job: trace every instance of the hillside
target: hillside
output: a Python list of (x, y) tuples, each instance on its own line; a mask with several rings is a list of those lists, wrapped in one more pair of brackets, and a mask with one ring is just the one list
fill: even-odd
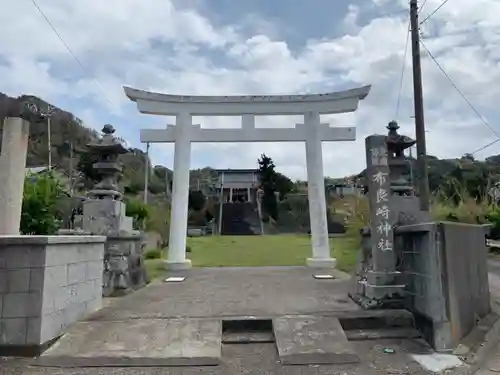
[[(93, 157), (87, 153), (86, 145), (91, 141), (99, 137), (99, 132), (84, 126), (82, 121), (71, 113), (62, 109), (55, 107), (55, 111), (51, 118), (51, 131), (52, 165), (70, 175), (70, 161), (69, 144), (73, 144), (73, 160), (74, 176), (81, 176), (81, 180), (77, 187), (86, 188), (92, 185), (92, 178), (96, 176), (92, 171)], [(146, 162), (150, 165), (149, 191), (154, 195), (165, 196), (167, 180), (171, 185), (172, 177), (172, 170), (160, 165), (151, 168), (151, 163), (144, 151), (131, 147), (126, 154), (120, 156), (119, 162), (123, 165), (123, 172), (120, 182), (122, 189), (130, 195), (141, 195), (144, 188), (144, 181)], [(27, 167), (47, 166), (48, 162), (48, 144), (47, 121), (31, 123), (28, 150)], [(37, 97), (25, 95), (15, 98), (0, 93), (0, 130), (2, 130), (4, 118), (14, 113), (24, 101), (29, 100), (44, 110), (50, 104)], [(196, 189), (200, 180), (201, 188), (214, 178), (214, 171), (210, 168), (191, 171), (191, 185)], [(116, 124), (117, 131), (116, 135), (120, 137), (120, 124)]]

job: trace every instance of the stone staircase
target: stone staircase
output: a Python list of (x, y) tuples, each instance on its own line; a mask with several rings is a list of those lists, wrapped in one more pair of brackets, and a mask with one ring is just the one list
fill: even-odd
[(261, 220), (255, 203), (224, 203), (222, 207), (222, 218), (221, 235), (252, 235), (261, 234)]

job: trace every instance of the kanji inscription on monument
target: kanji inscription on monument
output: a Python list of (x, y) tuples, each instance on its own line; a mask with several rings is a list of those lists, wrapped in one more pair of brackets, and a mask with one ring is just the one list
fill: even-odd
[[(393, 244), (394, 240), (393, 229), (393, 214), (391, 210), (390, 200), (391, 190), (388, 161), (388, 152), (386, 140), (386, 136), (373, 135), (366, 138), (367, 162), (367, 172), (368, 194), (370, 206), (371, 232), (371, 237), (373, 253), (381, 262), (376, 262), (384, 268), (384, 258), (393, 259)], [(387, 256), (383, 255), (388, 252)]]

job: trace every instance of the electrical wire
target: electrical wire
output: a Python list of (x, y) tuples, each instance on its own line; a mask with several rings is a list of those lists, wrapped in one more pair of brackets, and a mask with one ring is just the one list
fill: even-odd
[[(81, 68), (86, 75), (88, 72), (87, 70), (80, 60), (72, 50), (58, 31), (54, 25), (47, 16), (35, 0), (31, 0), (31, 1), (41, 15), (45, 20), (62, 43), (66, 49), (73, 58)], [(95, 78), (91, 78), (94, 83), (98, 89), (103, 95), (107, 102), (111, 105), (113, 104), (106, 95), (104, 91), (98, 82)]]
[(499, 142), (500, 142), (500, 135), (484, 118), (467, 98), (454, 82), (434, 56), (429, 50), (423, 41), (424, 40), (420, 40), (420, 43), (425, 50), (431, 59), (441, 71), (461, 96), (468, 105), (483, 123), (496, 135), (497, 139), (481, 147), (475, 151), (471, 153), (473, 155)]
[(410, 21), (408, 21), (408, 23), (406, 37), (405, 47), (403, 59), (399, 86), (395, 115), (395, 120), (397, 121), (398, 120), (400, 104), (401, 99), (402, 89), (406, 64), (406, 60), (409, 42), (410, 30)]
[(487, 148), (488, 148), (493, 145), (499, 142), (500, 142), (500, 138), (498, 138), (498, 139), (491, 142), (483, 146), (471, 153), (471, 155), (474, 155), (481, 151), (482, 151)]
[(419, 15), (420, 13), (423, 9), (426, 4), (427, 0), (424, 0), (418, 12)]
[(439, 6), (420, 22), (420, 24), (423, 24), (425, 22), (441, 9), (449, 0), (444, 0)]
[(495, 130), (478, 111), (474, 106), (463, 93), (454, 82), (434, 56), (429, 50), (421, 38), (420, 42), (423, 48), (424, 48), (431, 59), (441, 71), (460, 95), (467, 104), (483, 123), (500, 139), (500, 133)]

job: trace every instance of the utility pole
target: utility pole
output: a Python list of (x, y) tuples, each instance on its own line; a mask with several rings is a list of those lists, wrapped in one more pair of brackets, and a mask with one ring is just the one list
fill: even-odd
[(149, 141), (146, 145), (145, 164), (145, 172), (144, 191), (144, 204), (148, 204), (148, 195), (149, 175), (149, 152), (150, 144)]
[(427, 155), (426, 150), (425, 127), (423, 101), (422, 78), (421, 66), (419, 25), (418, 14), (418, 7), (417, 0), (410, 0), (410, 17), (411, 33), (412, 49), (413, 71), (414, 103), (417, 156), (417, 164), (419, 187), (419, 191), (420, 209), (424, 211), (429, 211), (430, 196), (429, 185)]
[(48, 135), (47, 133), (48, 151), (48, 171), (50, 172), (52, 168), (52, 162), (51, 141), (51, 118), (56, 111), (56, 108), (48, 104), (46, 112), (40, 110), (40, 113), (42, 117), (47, 119), (47, 129)]
[(413, 163), (413, 154), (412, 149), (413, 151), (413, 146), (409, 148), (409, 157), (410, 161), (409, 164), (410, 170), (410, 174), (411, 184), (413, 188), (415, 188), (414, 184), (414, 180)]
[(51, 115), (49, 115), (48, 120), (48, 168), (49, 172), (51, 171), (52, 167), (52, 161), (51, 142)]
[(73, 143), (74, 142), (70, 141), (70, 158), (69, 162), (70, 184), (70, 197), (73, 198), (74, 192), (74, 188), (75, 180), (74, 182), (73, 161)]

